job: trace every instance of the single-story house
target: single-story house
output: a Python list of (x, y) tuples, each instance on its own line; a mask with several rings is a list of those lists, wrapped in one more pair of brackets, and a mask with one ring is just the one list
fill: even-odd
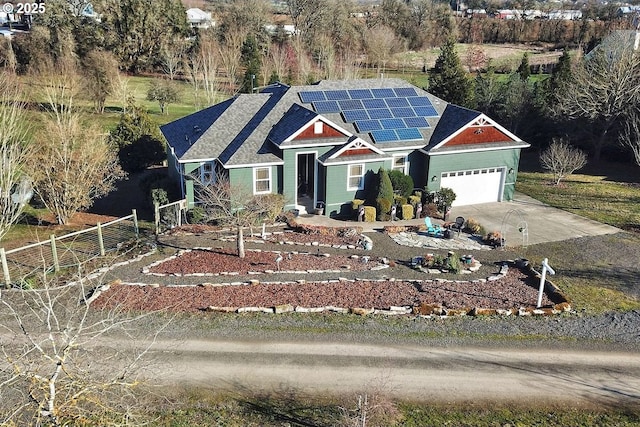
[(337, 216), (356, 198), (362, 198), (366, 174), (383, 168), (400, 170), (413, 178), (416, 187), (435, 191), (445, 186), (453, 189), (457, 196), (453, 206), (512, 200), (521, 150), (529, 145), (484, 114), (448, 103), (401, 79), (384, 78), (340, 81), (321, 81), (313, 85), (295, 86), (275, 83), (254, 94), (241, 94), (160, 127), (168, 143), (169, 174), (180, 182), (182, 194), (191, 206), (196, 205), (194, 186), (205, 185), (221, 173), (226, 174), (231, 182), (246, 185), (256, 194), (281, 193), (288, 199), (286, 209), (299, 209), (302, 214), (323, 203), (325, 215)]

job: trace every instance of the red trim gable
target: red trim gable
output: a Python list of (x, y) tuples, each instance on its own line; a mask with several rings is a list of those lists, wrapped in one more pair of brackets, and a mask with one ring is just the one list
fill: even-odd
[(320, 138), (339, 137), (343, 137), (347, 135), (345, 135), (322, 121), (322, 133), (315, 133), (315, 122), (309, 126), (294, 138), (294, 140), (298, 140)]
[(472, 126), (462, 131), (443, 146), (450, 146), (467, 145), (485, 143), (492, 143), (512, 141), (514, 140), (499, 130), (492, 126)]
[(350, 156), (355, 155), (359, 155), (376, 154), (375, 152), (367, 148), (351, 148), (353, 149), (348, 149), (341, 153), (338, 157)]

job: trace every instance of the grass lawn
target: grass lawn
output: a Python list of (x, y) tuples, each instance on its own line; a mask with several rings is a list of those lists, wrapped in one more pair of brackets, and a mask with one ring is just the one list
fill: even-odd
[(583, 175), (579, 174), (573, 175), (562, 181), (559, 186), (551, 185), (551, 174), (520, 172), (515, 189), (549, 205), (604, 223), (627, 230), (640, 231), (640, 182), (617, 182), (609, 180), (606, 176)]
[[(628, 169), (626, 165), (607, 165), (591, 175), (581, 174), (572, 175), (557, 186), (551, 184), (551, 175), (537, 172), (519, 172), (516, 190), (529, 195), (547, 204), (630, 232), (626, 233), (579, 239), (573, 242), (554, 242), (535, 246), (528, 249), (531, 253), (530, 258), (542, 259), (547, 256), (562, 273), (561, 278), (549, 278), (569, 295), (575, 308), (593, 312), (640, 309), (640, 290), (637, 283), (640, 276), (640, 268), (637, 261), (640, 257), (640, 183), (627, 181), (640, 181), (635, 166)], [(624, 178), (627, 182), (613, 181)]]

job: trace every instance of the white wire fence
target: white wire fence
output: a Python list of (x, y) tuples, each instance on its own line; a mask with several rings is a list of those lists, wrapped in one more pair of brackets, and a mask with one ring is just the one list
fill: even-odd
[(187, 203), (186, 198), (178, 201), (162, 205), (155, 204), (154, 214), (155, 222), (155, 234), (158, 235), (163, 233), (173, 228), (180, 226), (186, 222)]
[(53, 271), (76, 266), (98, 256), (104, 256), (109, 252), (116, 251), (128, 242), (137, 241), (139, 236), (138, 220), (135, 209), (131, 215), (102, 224), (98, 223), (95, 227), (61, 236), (50, 235), (49, 239), (25, 246), (9, 250), (0, 247), (0, 260), (4, 285), (10, 286), (16, 284), (20, 285), (26, 283), (30, 277)]

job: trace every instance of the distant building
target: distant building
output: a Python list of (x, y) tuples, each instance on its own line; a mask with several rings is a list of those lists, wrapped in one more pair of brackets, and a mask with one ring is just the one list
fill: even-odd
[(212, 20), (212, 16), (210, 12), (205, 12), (198, 8), (191, 8), (186, 11), (187, 15), (187, 21), (191, 28), (197, 28), (206, 29), (215, 26), (215, 22)]

